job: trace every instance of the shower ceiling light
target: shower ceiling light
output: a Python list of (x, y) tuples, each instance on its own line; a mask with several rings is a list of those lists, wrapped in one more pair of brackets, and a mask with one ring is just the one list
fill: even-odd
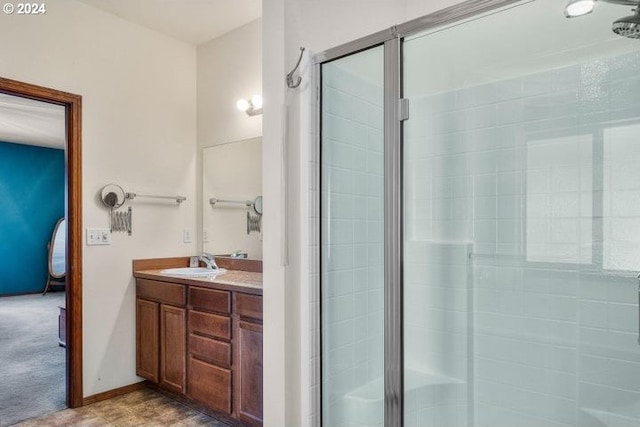
[(595, 0), (569, 0), (569, 2), (565, 8), (565, 15), (567, 18), (571, 18), (585, 15), (590, 13), (593, 11)]
[(236, 104), (237, 109), (246, 113), (247, 115), (252, 116), (262, 114), (263, 98), (259, 95), (255, 95), (249, 100), (243, 99), (239, 99)]

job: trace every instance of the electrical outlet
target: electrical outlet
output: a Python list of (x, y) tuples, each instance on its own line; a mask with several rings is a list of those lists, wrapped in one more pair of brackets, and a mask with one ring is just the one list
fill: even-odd
[(188, 228), (185, 228), (183, 231), (183, 242), (186, 243), (192, 243), (192, 229)]
[(203, 243), (208, 243), (209, 239), (208, 238), (208, 230), (204, 229), (206, 230), (203, 230), (203, 234), (202, 239), (203, 237)]
[(86, 228), (86, 243), (88, 246), (105, 245), (111, 245), (111, 233), (110, 229), (106, 228)]

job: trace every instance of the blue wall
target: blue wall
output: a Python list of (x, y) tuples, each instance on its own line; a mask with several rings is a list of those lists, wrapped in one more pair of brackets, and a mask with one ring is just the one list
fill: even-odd
[(47, 244), (57, 220), (64, 216), (65, 176), (65, 159), (63, 150), (8, 143), (0, 141), (0, 295), (36, 292), (43, 291), (48, 277), (48, 257)]

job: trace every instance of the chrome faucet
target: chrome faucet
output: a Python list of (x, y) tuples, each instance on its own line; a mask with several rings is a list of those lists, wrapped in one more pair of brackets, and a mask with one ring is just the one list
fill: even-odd
[(217, 269), (219, 268), (217, 264), (213, 255), (209, 253), (203, 253), (202, 255), (198, 256), (198, 260), (203, 262), (206, 264), (206, 268), (211, 269)]

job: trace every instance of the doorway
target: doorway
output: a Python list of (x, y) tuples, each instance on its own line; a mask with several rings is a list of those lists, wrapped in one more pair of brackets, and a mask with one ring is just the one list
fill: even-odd
[(66, 405), (72, 409), (83, 405), (82, 352), (82, 206), (81, 115), (81, 96), (57, 90), (4, 78), (0, 78), (0, 93), (27, 98), (63, 106), (66, 114), (66, 141), (65, 162), (66, 166), (65, 183), (66, 191), (65, 216), (67, 220), (67, 251), (66, 318)]

